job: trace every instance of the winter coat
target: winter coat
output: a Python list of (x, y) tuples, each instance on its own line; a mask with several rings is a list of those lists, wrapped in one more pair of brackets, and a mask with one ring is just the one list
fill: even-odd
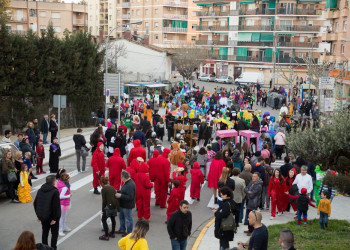
[(33, 149), (29, 144), (24, 142), (21, 142), (20, 141), (19, 146), (21, 149), (23, 155), (23, 159), (24, 157), (26, 152), (30, 152), (32, 156), (36, 154), (36, 153)]
[(2, 174), (7, 174), (11, 171), (9, 170), (14, 170), (16, 169), (14, 163), (15, 162), (13, 162), (9, 159), (5, 157), (3, 157), (2, 161), (1, 159), (2, 169)]
[(247, 122), (242, 119), (241, 118), (238, 122), (237, 126), (237, 130), (248, 130), (249, 128), (247, 124)]
[(102, 211), (104, 211), (106, 206), (108, 206), (109, 209), (117, 209), (117, 211), (121, 211), (120, 210), (119, 200), (115, 197), (116, 191), (114, 187), (110, 185), (106, 184), (108, 185), (104, 185), (101, 191), (102, 199)]
[(73, 136), (73, 140), (75, 144), (75, 149), (77, 150), (81, 150), (82, 147), (85, 147), (86, 143), (85, 137), (83, 135), (79, 134), (76, 134)]
[(200, 166), (205, 166), (207, 162), (207, 154), (202, 154), (204, 155), (200, 154), (196, 154), (199, 156), (197, 156), (197, 160)]
[(26, 133), (28, 137), (29, 143), (32, 144), (36, 143), (36, 136), (32, 128), (28, 127), (26, 131)]
[(120, 202), (120, 208), (131, 209), (135, 207), (135, 205), (136, 187), (134, 181), (131, 179), (127, 180), (118, 192), (119, 193), (121, 193)]
[(58, 130), (58, 126), (56, 122), (57, 121), (55, 121), (51, 119), (50, 118), (49, 127), (49, 131), (52, 132), (57, 132)]
[(126, 147), (125, 149), (126, 145), (127, 145), (125, 136), (120, 136), (118, 135), (115, 140), (115, 147), (119, 149), (120, 151), (121, 158), (122, 156), (123, 158), (126, 153)]
[(179, 187), (177, 188), (173, 188), (170, 193), (170, 195), (167, 201), (168, 207), (167, 206), (167, 211), (166, 213), (168, 218), (169, 218), (171, 214), (178, 210), (180, 203), (182, 199), (181, 200), (182, 195), (182, 191)]
[(49, 122), (44, 119), (43, 119), (41, 123), (41, 127), (40, 130), (43, 134), (47, 134), (49, 131)]
[(285, 134), (282, 132), (278, 132), (274, 138), (276, 146), (277, 145), (285, 145), (284, 138), (285, 140)]
[(193, 165), (192, 169), (190, 170), (191, 176), (191, 180), (190, 197), (192, 198), (196, 198), (200, 199), (200, 195), (201, 185), (202, 184), (204, 183), (204, 179), (202, 171), (200, 170), (200, 166), (198, 162), (195, 162)]
[(157, 170), (158, 161), (159, 151), (155, 150), (153, 152), (153, 157), (150, 159), (149, 159), (147, 163), (149, 167), (149, 176), (151, 181), (154, 181), (155, 179), (155, 177), (157, 173), (155, 170)]
[(134, 141), (137, 140), (139, 140), (141, 145), (145, 145), (146, 143), (146, 137), (144, 132), (138, 130), (134, 133), (133, 137)]
[(226, 183), (220, 182), (220, 179), (218, 182), (218, 187), (221, 188), (225, 186), (230, 188), (233, 192), (235, 188), (235, 181), (229, 177), (226, 181)]
[(128, 171), (132, 180), (135, 180), (136, 172), (137, 174), (140, 165), (138, 161), (135, 159), (133, 160), (132, 160), (131, 164), (126, 169), (127, 173)]
[(121, 182), (121, 173), (123, 169), (126, 169), (126, 165), (124, 160), (120, 155), (120, 151), (117, 147), (114, 151), (113, 156), (112, 156), (107, 160), (106, 167), (109, 168), (109, 177), (110, 185), (114, 187), (117, 190), (119, 190)]
[(189, 210), (186, 214), (182, 213), (180, 209), (179, 209), (171, 215), (169, 220), (167, 224), (167, 228), (170, 239), (175, 239), (176, 237), (178, 241), (182, 241), (186, 239), (191, 235), (192, 223), (192, 215), (190, 211)]
[(222, 169), (226, 166), (224, 161), (222, 160), (218, 160), (214, 159), (211, 164), (208, 176), (208, 188), (214, 188), (218, 189), (218, 181), (221, 175), (222, 171)]
[(137, 200), (140, 195), (140, 197), (144, 197), (145, 196), (150, 198), (151, 194), (151, 190), (153, 186), (153, 183), (150, 182), (150, 179), (148, 174), (149, 168), (149, 167), (146, 163), (142, 162), (140, 166), (138, 171), (135, 177), (136, 193), (136, 198)]
[(234, 236), (234, 232), (232, 231), (221, 231), (220, 228), (222, 219), (227, 218), (230, 214), (231, 212), (234, 216), (237, 208), (237, 204), (231, 199), (224, 199), (222, 203), (219, 207), (215, 213), (215, 227), (214, 234), (216, 238), (228, 241), (233, 241)]
[(234, 180), (235, 184), (235, 187), (233, 191), (233, 200), (238, 204), (242, 203), (243, 198), (244, 200), (245, 195), (244, 190), (246, 186), (244, 179), (241, 178), (237, 176), (235, 176), (229, 177)]
[[(280, 167), (280, 171), (282, 175), (284, 178), (288, 177), (289, 170), (291, 170), (293, 168), (291, 164), (289, 163), (287, 164), (285, 164)], [(296, 172), (295, 175), (296, 177)]]
[(199, 139), (209, 140), (208, 139), (210, 138), (211, 134), (210, 128), (207, 124), (206, 122), (202, 122), (199, 127)]
[(133, 159), (137, 159), (137, 157), (142, 157), (146, 163), (146, 151), (145, 149), (141, 147), (141, 143), (140, 140), (134, 140), (133, 142), (134, 148), (131, 149), (129, 154), (127, 162), (128, 162), (128, 166), (130, 166), (131, 162)]
[(264, 165), (262, 165), (258, 163), (256, 165), (252, 167), (252, 173), (257, 172), (261, 173), (260, 174), (261, 181), (262, 180), (266, 179), (265, 178), (265, 170), (263, 166)]
[[(64, 194), (65, 196), (70, 195), (70, 187), (66, 185), (67, 184), (60, 180), (57, 183), (57, 188), (59, 192), (60, 195), (61, 193), (63, 188), (66, 187), (68, 188), (65, 194)], [(65, 199), (60, 198), (60, 204), (65, 206), (69, 206), (70, 204), (70, 197), (68, 198), (63, 198)]]
[(59, 192), (57, 188), (50, 184), (46, 183), (41, 186), (41, 187), (38, 191), (36, 197), (34, 201), (34, 209), (37, 216), (41, 221), (49, 221), (54, 220), (58, 222), (61, 216), (61, 208), (60, 203)]
[(240, 175), (239, 177), (243, 179), (245, 182), (245, 183), (247, 187), (252, 180), (252, 173), (248, 171), (243, 170)]
[(105, 133), (105, 135), (107, 142), (107, 146), (112, 146), (110, 145), (111, 139), (112, 137), (116, 137), (117, 136), (116, 134), (116, 130), (111, 128), (108, 128)]
[(178, 142), (173, 142), (171, 145), (173, 149), (169, 155), (170, 160), (171, 164), (178, 166), (178, 162), (182, 162), (185, 158), (185, 156), (183, 152), (180, 149)]
[[(256, 210), (260, 203), (261, 191), (262, 193), (262, 186), (263, 182), (260, 178), (258, 181), (254, 183), (255, 182), (251, 181), (244, 191), (245, 191), (247, 199), (247, 209), (252, 210)], [(248, 193), (248, 191), (251, 191), (251, 193)]]
[(92, 156), (91, 163), (92, 168), (94, 172), (101, 171), (99, 172), (104, 172), (105, 170), (105, 159), (104, 152), (100, 150), (99, 146), (104, 144), (101, 142), (100, 141), (97, 145), (97, 149), (95, 151)]
[(49, 160), (50, 172), (52, 172), (56, 173), (59, 167), (59, 158), (61, 155), (61, 150), (59, 144), (56, 144), (54, 143), (50, 145), (50, 150)]

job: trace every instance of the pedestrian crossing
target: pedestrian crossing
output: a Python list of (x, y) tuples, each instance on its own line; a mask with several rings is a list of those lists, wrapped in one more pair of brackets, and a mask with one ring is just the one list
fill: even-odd
[(271, 163), (271, 167), (276, 168), (278, 168), (282, 166), (283, 164), (284, 166), (284, 161), (282, 160), (277, 160), (273, 163)]

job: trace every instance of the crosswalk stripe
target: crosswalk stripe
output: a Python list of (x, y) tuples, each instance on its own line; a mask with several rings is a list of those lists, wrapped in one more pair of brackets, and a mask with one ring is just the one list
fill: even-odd
[(93, 175), (91, 174), (89, 174), (89, 175), (77, 181), (72, 183), (71, 186), (71, 191), (75, 191), (89, 183), (91, 183), (93, 179)]
[(212, 195), (212, 196), (207, 206), (207, 207), (212, 208), (217, 208), (220, 207), (216, 204), (214, 204), (214, 195)]
[[(189, 203), (190, 204), (194, 204), (192, 203), (196, 200), (192, 199), (191, 200), (190, 193), (191, 183), (186, 189), (185, 196), (185, 201), (186, 199)], [(201, 191), (205, 185), (206, 185), (207, 181), (205, 181), (201, 187)]]

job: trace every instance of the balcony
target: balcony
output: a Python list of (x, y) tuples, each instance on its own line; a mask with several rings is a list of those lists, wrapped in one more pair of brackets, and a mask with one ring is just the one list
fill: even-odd
[(170, 1), (163, 1), (163, 6), (169, 7), (167, 6), (176, 7), (181, 7), (188, 8), (188, 2), (178, 1), (180, 2)]
[(210, 17), (227, 16), (237, 16), (238, 14), (238, 10), (232, 10), (227, 12), (215, 11), (199, 11), (195, 12), (197, 17)]
[(100, 19), (99, 24), (102, 25), (108, 24), (108, 21), (106, 20), (101, 20)]
[(169, 27), (163, 27), (163, 32), (166, 33), (187, 33), (187, 28), (183, 28)]
[(338, 33), (323, 33), (322, 36), (322, 41), (337, 41), (338, 39)]
[(275, 15), (275, 10), (261, 9), (257, 8), (256, 10), (241, 10), (239, 11), (239, 15)]
[(341, 9), (340, 14), (341, 17), (348, 17), (349, 15), (349, 9), (347, 8), (343, 8), (345, 9)]
[(100, 8), (100, 12), (108, 12), (108, 8), (103, 9), (105, 8)]
[(196, 45), (214, 45), (218, 46), (222, 45), (227, 46), (228, 44), (228, 40), (223, 41), (215, 40), (197, 40), (196, 43)]
[(10, 33), (18, 35), (23, 35), (23, 36), (27, 35), (28, 31), (20, 30), (9, 30)]
[(289, 31), (306, 32), (320, 32), (320, 26), (308, 26), (290, 25), (277, 25), (276, 27), (276, 31)]
[(239, 31), (273, 31), (273, 26), (271, 25), (257, 25), (251, 26), (243, 25), (239, 25), (238, 28)]
[(122, 19), (126, 20), (130, 20), (130, 14), (123, 14), (122, 17)]
[(278, 42), (277, 45), (277, 47), (283, 47), (300, 48), (318, 48), (319, 44), (318, 42)]
[(273, 42), (237, 42), (237, 46), (246, 46), (261, 47), (273, 47)]
[(167, 44), (170, 45), (168, 44), (175, 45), (185, 45), (189, 43), (185, 40), (163, 40), (163, 44)]
[(322, 14), (322, 12), (321, 10), (309, 9), (282, 9), (284, 8), (276, 10), (278, 11), (276, 12), (281, 15), (318, 15)]
[(196, 29), (198, 31), (213, 31), (211, 32), (220, 31), (263, 31), (273, 31), (273, 26), (271, 25), (256, 25), (252, 26), (240, 25), (233, 25), (229, 26), (197, 26)]
[(122, 2), (122, 8), (130, 8), (131, 5), (130, 2)]
[(163, 18), (173, 20), (177, 19), (175, 20), (187, 20), (188, 16), (186, 15), (169, 14), (163, 14)]
[[(217, 56), (211, 56), (209, 59), (225, 60), (232, 61), (248, 62), (253, 63), (272, 63), (273, 61), (273, 57), (257, 56), (247, 56), (227, 55), (219, 55)], [(276, 62), (277, 64), (281, 63), (288, 64), (306, 64), (305, 59), (301, 58), (297, 58), (285, 57), (284, 58), (280, 57), (281, 58), (276, 58)], [(319, 60), (315, 59), (314, 59), (316, 63)]]
[(87, 26), (87, 20), (79, 19), (75, 19), (77, 20), (73, 20), (73, 25), (76, 26)]
[(9, 22), (27, 22), (27, 19), (23, 17), (21, 18), (14, 16), (12, 18), (11, 16)]
[(194, 28), (198, 31), (227, 31), (231, 30), (234, 31), (234, 27), (237, 29), (235, 29), (237, 32), (238, 28), (237, 26), (197, 26)]
[(334, 19), (339, 18), (340, 14), (340, 11), (338, 10), (331, 10), (330, 9), (323, 11), (322, 15), (324, 17), (322, 18), (329, 19)]

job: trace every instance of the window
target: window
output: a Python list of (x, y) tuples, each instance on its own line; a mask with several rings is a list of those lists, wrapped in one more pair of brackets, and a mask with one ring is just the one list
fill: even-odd
[(147, 22), (145, 22), (145, 27), (149, 27), (149, 23)]
[(119, 22), (117, 22), (117, 26), (120, 27), (121, 25), (121, 23)]
[(134, 10), (132, 10), (132, 16), (134, 16)]
[(56, 33), (60, 33), (61, 31), (61, 27), (59, 26), (53, 26), (53, 28)]
[(117, 3), (120, 4), (120, 0), (118, 0)]
[(224, 5), (222, 6), (221, 7), (221, 12), (226, 12), (226, 6)]
[(23, 29), (23, 25), (17, 25), (17, 27), (16, 27), (18, 31), (22, 31)]
[(298, 58), (303, 58), (303, 53), (301, 52), (298, 53)]
[(148, 9), (145, 10), (145, 15), (148, 15)]
[(248, 4), (247, 7), (248, 10), (255, 10), (256, 8), (256, 7), (255, 3), (251, 4)]
[(6, 24), (6, 27), (9, 29), (7, 30), (12, 30), (12, 26), (10, 24)]
[(155, 35), (155, 40), (158, 40), (158, 34)]
[(109, 14), (109, 20), (113, 19), (112, 18), (111, 14), (110, 16)]
[(254, 26), (254, 20), (253, 19), (250, 19), (246, 20), (246, 26)]
[(303, 10), (307, 10), (307, 4), (303, 4), (302, 6)]
[(155, 9), (154, 12), (154, 14), (158, 14), (158, 9)]
[(117, 15), (120, 16), (121, 12), (120, 10), (117, 10)]
[(301, 36), (300, 38), (300, 42), (304, 42), (305, 41), (304, 37)]
[(157, 28), (159, 25), (159, 23), (157, 22), (154, 23), (155, 28)]
[(345, 48), (344, 44), (341, 44), (341, 54), (344, 54)]
[(29, 12), (29, 16), (32, 17), (36, 17), (37, 13), (36, 9), (30, 9)]
[(335, 27), (335, 31), (338, 31), (339, 29), (339, 24), (340, 23), (336, 22)]
[(39, 13), (40, 17), (46, 17), (46, 12), (44, 11), (42, 11)]
[(333, 47), (333, 53), (336, 53), (337, 49), (337, 44), (334, 44)]
[(252, 57), (252, 51), (247, 51), (247, 56)]
[(314, 4), (310, 4), (310, 10), (314, 10), (315, 9), (315, 5)]
[(306, 26), (306, 21), (302, 21), (301, 24), (301, 26)]
[(191, 39), (192, 41), (196, 41), (196, 36), (192, 36)]
[(140, 10), (136, 10), (136, 15), (139, 16), (140, 14)]
[(308, 21), (308, 26), (313, 26), (313, 21)]
[(37, 24), (33, 23), (30, 23), (29, 25), (29, 29), (30, 29), (35, 32), (37, 31)]
[(220, 34), (220, 41), (225, 41), (225, 35), (224, 34)]
[(225, 27), (226, 21), (220, 21), (220, 27)]
[(40, 25), (40, 29), (41, 31), (46, 30), (46, 26), (44, 25)]
[(344, 21), (343, 24), (343, 31), (347, 31), (347, 21)]
[(61, 18), (61, 17), (60, 13), (56, 12), (53, 12), (51, 15), (51, 17), (57, 19)]

